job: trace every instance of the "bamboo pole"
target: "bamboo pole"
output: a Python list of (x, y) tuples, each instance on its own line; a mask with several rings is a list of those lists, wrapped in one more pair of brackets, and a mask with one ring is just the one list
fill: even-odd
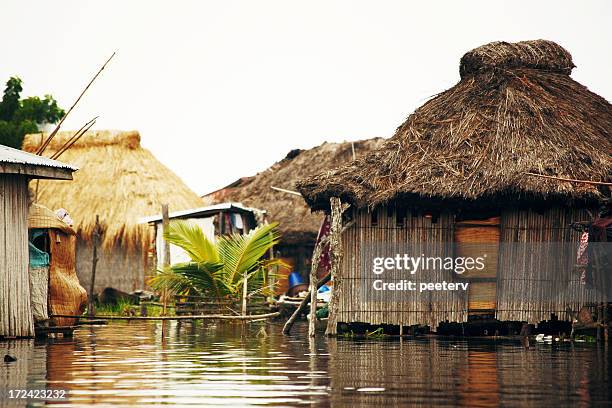
[[(161, 205), (162, 217), (162, 226), (164, 234), (168, 234), (169, 224), (169, 211), (168, 204), (166, 203)], [(163, 252), (164, 256), (163, 261), (163, 268), (165, 269), (171, 266), (170, 252), (170, 245), (168, 241), (164, 238), (163, 243)], [(162, 291), (162, 315), (166, 316), (167, 310), (167, 303), (168, 293), (165, 287)]]
[[(242, 316), (247, 316), (247, 308), (248, 286), (248, 271), (245, 269), (243, 276), (243, 283), (242, 306)], [(243, 233), (245, 236), (248, 232), (248, 227), (246, 218), (243, 213), (241, 216), (243, 224)]]
[(330, 300), (328, 321), (326, 331), (326, 335), (333, 336), (337, 334), (337, 321), (339, 298), (342, 290), (341, 279), (339, 275), (340, 267), (343, 258), (342, 239), (342, 214), (349, 208), (348, 204), (342, 204), (340, 199), (336, 197), (330, 198), (331, 217), (330, 240), (330, 251), (331, 265), (330, 274), (333, 285), (332, 295)]
[(65, 315), (61, 314), (51, 315), (51, 317), (70, 318), (98, 319), (111, 320), (160, 320), (164, 321), (171, 320), (247, 320), (255, 320), (271, 318), (278, 316), (281, 312), (273, 312), (269, 313), (256, 315), (222, 315), (218, 314), (208, 315), (171, 316), (148, 316), (144, 317), (136, 316), (111, 316), (101, 315), (91, 316), (69, 315)]
[[(291, 329), (297, 318), (302, 312), (311, 300), (311, 296), (306, 296), (302, 301), (298, 307), (290, 317), (284, 325), (282, 333), (285, 335), (289, 335)], [(322, 280), (318, 282), (316, 290), (331, 280), (331, 274), (328, 273)], [(318, 244), (322, 247), (329, 242), (329, 236), (321, 240)], [(350, 222), (342, 228), (341, 234), (354, 224), (354, 222)], [(320, 259), (320, 255), (319, 260), (315, 263), (318, 265)], [(313, 264), (314, 262), (314, 253), (313, 251)]]
[(62, 146), (49, 158), (56, 160), (75, 143), (95, 124), (98, 117), (95, 117), (84, 125)]
[[(310, 296), (306, 296), (301, 302), (298, 307), (290, 317), (284, 325), (282, 333), (285, 335), (289, 335), (290, 331), (298, 316), (304, 311), (306, 307), (310, 302), (311, 298)], [(331, 275), (327, 274), (324, 278), (319, 281), (317, 287), (319, 288), (325, 284), (330, 281)]]
[(311, 265), (310, 280), (310, 303), (309, 324), (309, 328), (308, 333), (309, 337), (314, 337), (315, 335), (316, 312), (317, 304), (317, 272), (323, 250), (323, 246), (321, 240), (315, 247), (314, 251)]
[(277, 187), (273, 186), (271, 186), (272, 189), (277, 191), (298, 196), (302, 197), (301, 193), (294, 191)]
[(94, 292), (95, 286), (96, 269), (98, 261), (97, 248), (99, 244), (100, 238), (100, 232), (99, 215), (96, 215), (96, 219), (95, 224), (92, 240), (93, 250), (91, 277), (89, 294), (88, 313), (89, 316), (93, 316), (95, 313)]
[(551, 179), (568, 182), (577, 183), (596, 185), (612, 186), (612, 182), (603, 182), (587, 180), (583, 180), (567, 178), (555, 176), (546, 175), (542, 174), (529, 172), (525, 172), (525, 174), (538, 177)]
[(59, 130), (61, 126), (67, 117), (75, 107), (93, 83), (105, 68), (110, 61), (115, 56), (116, 52), (113, 53), (98, 71), (83, 90), (74, 103), (64, 115), (59, 122), (56, 127), (49, 136), (44, 142), (35, 154), (41, 155), (48, 146), (51, 141), (55, 136)]

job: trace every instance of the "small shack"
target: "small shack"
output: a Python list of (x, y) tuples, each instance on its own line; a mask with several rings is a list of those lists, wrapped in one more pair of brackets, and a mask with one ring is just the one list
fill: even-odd
[[(30, 208), (28, 220), (29, 233), (31, 294), (33, 312), (35, 323), (46, 325), (50, 315), (79, 315), (84, 311), (87, 300), (87, 291), (81, 286), (76, 273), (76, 233), (70, 226), (60, 219), (56, 213), (45, 207), (34, 203)], [(50, 326), (72, 326), (76, 319), (54, 317), (50, 322)]]
[(0, 337), (34, 337), (34, 325), (30, 295), (28, 232), (28, 210), (30, 202), (28, 183), (30, 179), (72, 180), (72, 173), (78, 169), (73, 166), (0, 145), (0, 225), (4, 226), (0, 230)]
[[(65, 208), (75, 221), (74, 228), (77, 234), (77, 254), (76, 267), (79, 280), (88, 288), (90, 284), (93, 252), (92, 240), (96, 225), (96, 215), (99, 215), (102, 232), (101, 247), (99, 251), (94, 292), (98, 293), (107, 286), (126, 292), (145, 288), (145, 273), (151, 270), (154, 265), (148, 265), (147, 249), (150, 240), (148, 227), (139, 223), (140, 216), (159, 213), (162, 204), (168, 204), (172, 211), (198, 207), (202, 205), (202, 199), (190, 189), (170, 170), (161, 163), (147, 150), (141, 147), (138, 131), (88, 131), (83, 137), (62, 155), (62, 159), (83, 169), (77, 173), (73, 182), (59, 182), (55, 184), (43, 180), (31, 187), (37, 194), (37, 202), (49, 208)], [(46, 149), (47, 155), (56, 152), (75, 132), (65, 131), (57, 134)], [(36, 151), (46, 136), (41, 134), (26, 135), (23, 150)]]
[[(337, 314), (338, 322), (401, 325), (428, 325), (435, 329), (441, 321), (462, 322), (473, 316), (484, 315), (504, 321), (540, 322), (554, 315), (565, 320), (590, 299), (587, 289), (574, 269), (579, 234), (571, 229), (572, 222), (590, 220), (596, 214), (599, 200), (610, 195), (609, 183), (612, 172), (612, 104), (569, 77), (574, 65), (570, 53), (553, 41), (537, 40), (514, 43), (494, 42), (469, 51), (461, 59), (459, 70), (461, 80), (456, 85), (434, 97), (414, 112), (380, 148), (351, 163), (300, 181), (297, 188), (313, 210), (329, 211), (331, 197), (336, 197), (351, 205), (344, 220), (347, 228), (342, 237), (344, 259), (338, 276), (342, 285)], [(468, 291), (443, 291), (416, 296), (404, 292), (393, 299), (368, 299), (372, 287), (365, 280), (373, 277), (364, 270), (369, 251), (377, 245), (415, 245), (435, 247), (434, 255), (462, 256), (470, 252), (469, 243), (487, 244), (492, 256), (483, 270), (460, 277), (439, 268), (419, 272), (416, 278), (423, 282), (462, 281), (470, 284)], [(556, 256), (533, 249), (555, 243), (568, 243), (572, 251), (563, 251)], [(407, 278), (406, 274), (396, 270), (388, 273), (396, 280)]]
[[(380, 146), (384, 139), (380, 138), (337, 143), (324, 143), (309, 150), (293, 149), (284, 158), (267, 169), (251, 177), (244, 177), (221, 189), (203, 196), (203, 199), (216, 203), (228, 201), (240, 202), (266, 211), (266, 219), (271, 222), (278, 222), (281, 235), (281, 242), (275, 248), (278, 257), (301, 274), (304, 281), (308, 280), (312, 253), (319, 230), (323, 221), (323, 214), (312, 213), (302, 198), (297, 195), (273, 189), (274, 187), (292, 191), (296, 190), (295, 184), (297, 180), (329, 170), (341, 164), (346, 163), (371, 151)], [(287, 279), (285, 278), (279, 281), (278, 294), (287, 292)], [(292, 270), (282, 270), (280, 274), (288, 275)]]
[[(239, 203), (223, 203), (215, 205), (180, 211), (172, 212), (168, 215), (169, 220), (181, 219), (190, 221), (200, 227), (208, 239), (214, 242), (216, 236), (227, 234), (246, 234), (262, 222), (265, 212), (261, 210), (244, 206)], [(163, 220), (161, 214), (142, 218), (140, 222), (150, 225), (153, 230), (150, 251), (155, 254), (157, 267), (161, 268), (165, 264), (163, 246)], [(190, 258), (184, 250), (174, 245), (170, 245), (170, 263), (189, 262)]]

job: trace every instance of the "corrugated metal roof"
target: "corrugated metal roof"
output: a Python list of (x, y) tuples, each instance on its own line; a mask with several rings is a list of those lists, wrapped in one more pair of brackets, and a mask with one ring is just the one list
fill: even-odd
[[(210, 215), (215, 214), (221, 211), (229, 211), (233, 210), (239, 212), (265, 213), (265, 211), (260, 209), (243, 206), (242, 203), (228, 202), (215, 205), (180, 211), (172, 212), (169, 215), (169, 219), (178, 218), (194, 218), (210, 216)], [(159, 222), (163, 219), (161, 215), (157, 215), (153, 216), (145, 217), (140, 218), (139, 223), (150, 223)]]
[(62, 169), (66, 169), (74, 171), (78, 170), (77, 167), (54, 160), (9, 147), (8, 146), (0, 145), (0, 163), (10, 163), (34, 166), (39, 166)]

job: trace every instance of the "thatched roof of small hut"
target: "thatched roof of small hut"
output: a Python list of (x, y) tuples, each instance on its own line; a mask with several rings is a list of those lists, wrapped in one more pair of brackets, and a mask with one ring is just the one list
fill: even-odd
[[(75, 223), (74, 228), (82, 239), (90, 240), (95, 226), (95, 218), (97, 213), (104, 230), (103, 245), (108, 248), (117, 243), (132, 249), (145, 243), (147, 228), (138, 222), (140, 217), (159, 213), (161, 204), (167, 202), (172, 211), (188, 209), (203, 206), (202, 200), (191, 190), (170, 170), (162, 164), (147, 150), (140, 146), (140, 134), (136, 131), (89, 131), (77, 142), (61, 156), (61, 161), (78, 166), (80, 170), (74, 174), (74, 181), (49, 181), (32, 182), (31, 189), (33, 193), (38, 189), (37, 202), (50, 208), (65, 208)], [(50, 156), (75, 133), (66, 131), (57, 134), (45, 152), (45, 156)], [(23, 149), (30, 152), (36, 151), (44, 136), (40, 134), (26, 135)]]
[(549, 179), (525, 174), (535, 173), (575, 179), (609, 182), (612, 177), (612, 105), (568, 76), (574, 66), (570, 53), (552, 41), (537, 40), (514, 43), (494, 42), (465, 53), (460, 63), (460, 82), (430, 100), (415, 111), (379, 149), (351, 163), (300, 181), (296, 186), (314, 209), (326, 208), (330, 196), (338, 196), (361, 207), (374, 206), (397, 199), (417, 202), (425, 198), (465, 202), (482, 198), (518, 200), (529, 199), (575, 199), (588, 202), (606, 194), (607, 187)]
[(271, 221), (278, 221), (283, 243), (290, 244), (302, 242), (314, 242), (322, 220), (322, 215), (312, 213), (304, 202), (303, 197), (273, 190), (271, 186), (295, 191), (295, 184), (298, 179), (328, 170), (342, 163), (350, 162), (353, 157), (353, 147), (357, 158), (382, 145), (383, 138), (374, 138), (366, 140), (338, 143), (325, 143), (308, 150), (291, 150), (285, 158), (264, 171), (252, 177), (242, 178), (220, 190), (203, 197), (214, 202), (235, 201), (251, 207), (260, 208), (267, 211), (267, 219)]

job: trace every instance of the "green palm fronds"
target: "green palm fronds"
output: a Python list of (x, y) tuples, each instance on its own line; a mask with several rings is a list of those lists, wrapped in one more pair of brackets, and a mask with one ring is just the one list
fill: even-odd
[(247, 290), (250, 296), (257, 294), (266, 294), (269, 288), (266, 276), (270, 276), (270, 270), (275, 266), (287, 266), (280, 260), (263, 259), (271, 248), (279, 242), (280, 236), (277, 230), (277, 223), (260, 226), (245, 235), (235, 234), (219, 237), (212, 243), (197, 224), (182, 220), (170, 222), (168, 230), (164, 234), (164, 238), (169, 242), (183, 249), (191, 257), (191, 262), (175, 264), (165, 270), (158, 270), (157, 275), (150, 280), (151, 286), (157, 291), (165, 290), (173, 294), (193, 293), (201, 295), (239, 299), (242, 293), (245, 275), (247, 279)]

